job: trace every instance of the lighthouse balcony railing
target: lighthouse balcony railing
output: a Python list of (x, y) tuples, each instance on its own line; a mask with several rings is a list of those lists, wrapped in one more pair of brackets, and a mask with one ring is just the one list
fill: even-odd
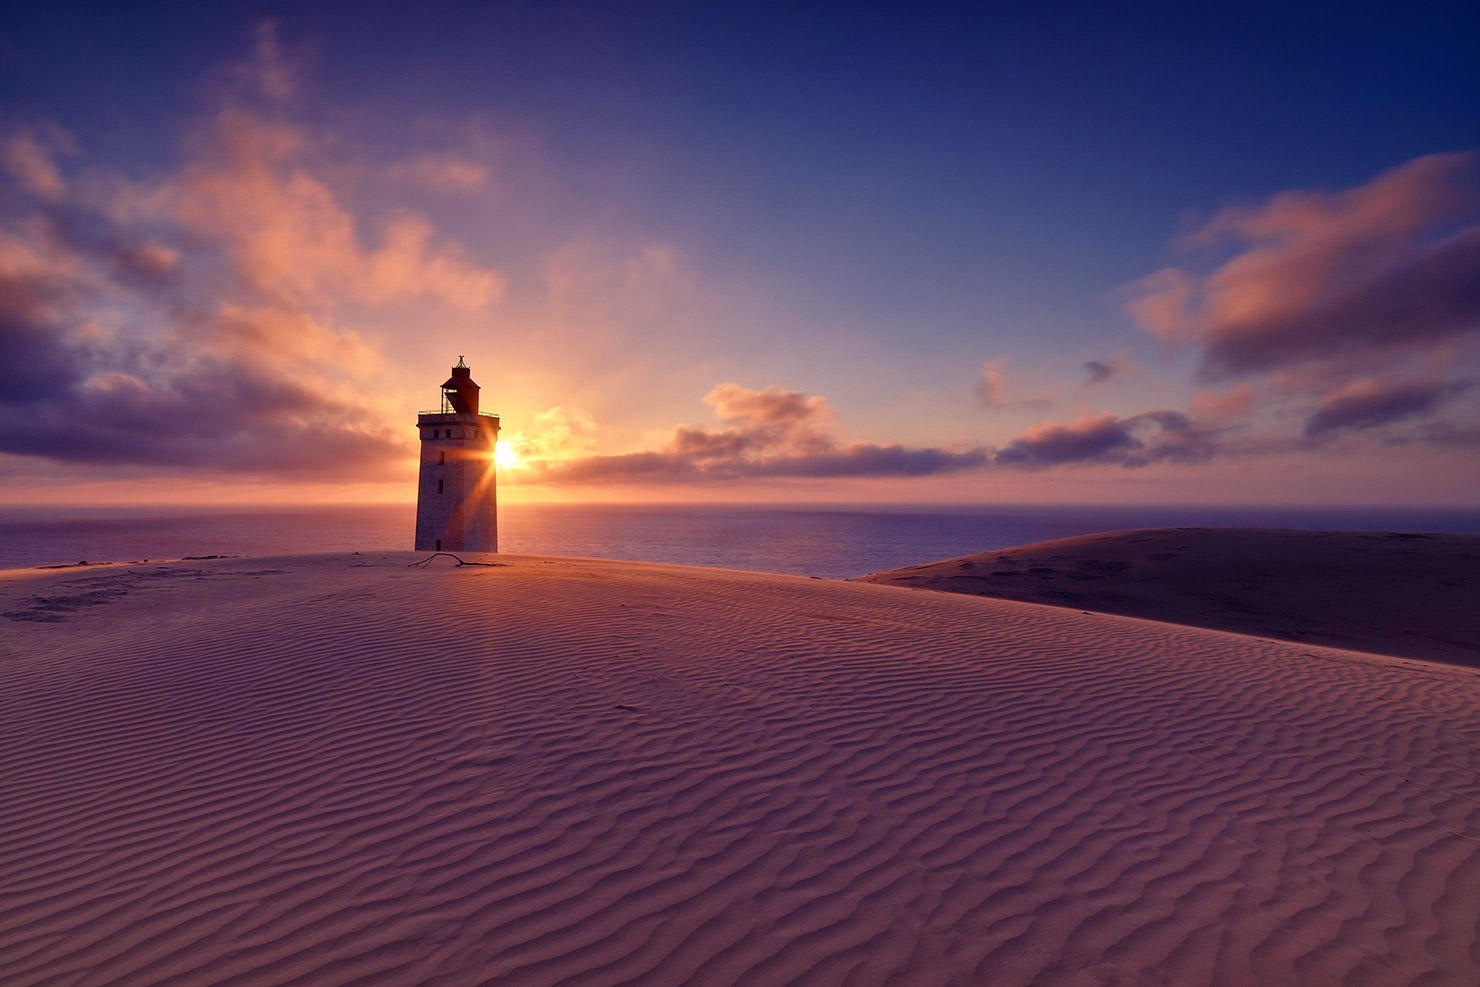
[[(419, 411), (417, 416), (441, 416), (456, 417), (465, 413), (453, 411), (449, 408), (443, 408), (441, 409), (427, 410)], [(477, 416), (483, 418), (489, 418), (494, 420), (498, 420), (500, 416), (496, 413), (484, 411), (478, 411)]]

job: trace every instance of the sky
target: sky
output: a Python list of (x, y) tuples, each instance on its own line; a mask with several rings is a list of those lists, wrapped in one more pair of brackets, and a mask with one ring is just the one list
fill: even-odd
[(0, 503), (407, 501), (414, 498), (416, 419), (461, 354), (502, 422), (500, 496), (517, 500), (697, 502), (1480, 504), (1480, 63), (1474, 5), (1024, 5), (542, 4), (35, 4), (9, 11), (0, 51)]

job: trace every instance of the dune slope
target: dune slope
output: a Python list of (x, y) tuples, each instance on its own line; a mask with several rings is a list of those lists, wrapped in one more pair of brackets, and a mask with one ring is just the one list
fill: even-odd
[(409, 556), (391, 554), (173, 563), (0, 581), (0, 982), (9, 985), (1059, 984), (1472, 985), (1480, 981), (1480, 672), (1014, 602), (786, 577), (635, 564), (503, 557), (501, 568), (406, 569)]
[(1241, 528), (1163, 528), (1114, 531), (1043, 542), (872, 574), (859, 581), (972, 594), (1114, 613), (1349, 649), (1480, 667), (1480, 535), (1309, 531)]

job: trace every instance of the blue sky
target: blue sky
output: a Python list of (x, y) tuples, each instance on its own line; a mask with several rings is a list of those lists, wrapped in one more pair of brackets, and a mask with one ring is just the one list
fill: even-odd
[[(1189, 406), (1201, 389), (1197, 346), (1169, 347), (1124, 312), (1125, 287), (1168, 265), (1212, 268), (1247, 245), (1222, 243), (1190, 253), (1177, 240), (1231, 207), (1255, 208), (1292, 189), (1335, 195), (1421, 156), (1474, 148), (1480, 131), (1480, 62), (1472, 50), (1480, 19), (1471, 5), (1166, 5), (1158, 7), (940, 5), (572, 4), (389, 4), (32, 6), (12, 12), (0, 56), (11, 128), (58, 127), (70, 144), (59, 167), (154, 183), (188, 171), (212, 119), (245, 102), (255, 37), (269, 21), (293, 90), (262, 113), (313, 137), (309, 166), (372, 241), (375, 228), (409, 209), (426, 218), (438, 239), (506, 285), (483, 319), (427, 317), (436, 327), (336, 303), (315, 316), (367, 339), (413, 381), (435, 378), (456, 351), (495, 349), (467, 327), (496, 326), (498, 357), (483, 357), (486, 377), (524, 422), (555, 406), (584, 411), (602, 428), (589, 453), (642, 449), (651, 432), (706, 416), (700, 397), (724, 381), (825, 395), (848, 439), (926, 447), (1004, 447), (1034, 423)], [(582, 280), (600, 290), (623, 250), (657, 261), (666, 286), (621, 289), (663, 301), (613, 312), (586, 305), (585, 318), (622, 324), (589, 348), (574, 333), (544, 332), (551, 256), (582, 256)], [(464, 198), (365, 177), (426, 153), (482, 162), (492, 177)], [(1084, 362), (1099, 358), (1139, 369), (1084, 393)], [(974, 383), (990, 360), (1008, 383), (995, 405), (984, 407)], [(1371, 375), (1348, 367), (1305, 395), (1317, 403)], [(32, 483), (76, 482), (90, 464), (76, 458), (64, 470), (40, 469)], [(1324, 451), (1299, 453), (1319, 473)], [(975, 496), (957, 477), (950, 496)]]

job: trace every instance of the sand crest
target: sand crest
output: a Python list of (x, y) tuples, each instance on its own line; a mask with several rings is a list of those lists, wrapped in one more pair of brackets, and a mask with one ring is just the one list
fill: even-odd
[(860, 581), (973, 594), (1112, 613), (1350, 649), (1480, 667), (1480, 535), (1317, 531), (1207, 527), (1122, 530), (1047, 541), (871, 574)]
[(1472, 985), (1480, 982), (1480, 673), (1127, 618), (884, 586), (638, 564), (503, 557), (500, 568), (407, 570), (408, 554), (205, 561), (0, 581), (0, 982), (7, 985), (940, 984)]

